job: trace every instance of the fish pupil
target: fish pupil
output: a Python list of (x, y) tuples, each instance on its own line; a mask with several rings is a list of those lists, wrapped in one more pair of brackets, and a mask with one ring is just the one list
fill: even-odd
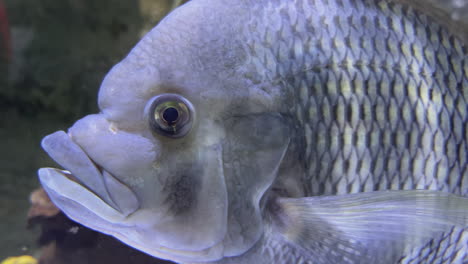
[(169, 107), (163, 111), (163, 118), (167, 123), (169, 125), (174, 125), (177, 121), (179, 117), (179, 115), (178, 110), (172, 107)]

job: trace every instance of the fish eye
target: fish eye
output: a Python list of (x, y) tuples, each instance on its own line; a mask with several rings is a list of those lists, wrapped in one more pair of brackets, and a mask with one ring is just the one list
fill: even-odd
[(161, 135), (173, 138), (177, 138), (185, 136), (190, 131), (194, 117), (194, 109), (192, 105), (188, 100), (181, 96), (176, 94), (162, 94), (153, 98), (149, 111), (149, 124), (152, 130)]

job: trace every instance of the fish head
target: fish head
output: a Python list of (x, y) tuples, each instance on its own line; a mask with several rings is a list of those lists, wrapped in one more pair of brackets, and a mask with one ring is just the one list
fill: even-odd
[(100, 88), (98, 100), (100, 112), (80, 119), (67, 132), (59, 131), (44, 138), (42, 145), (46, 152), (66, 170), (44, 168), (39, 170), (39, 176), (42, 184), (54, 203), (71, 218), (95, 230), (112, 235), (129, 245), (157, 257), (184, 262), (208, 261), (241, 254), (249, 249), (263, 234), (262, 199), (275, 180), (291, 141), (290, 120), (280, 112), (282, 96), (279, 86), (255, 83), (249, 75), (251, 59), (236, 31), (241, 27), (243, 12), (240, 7), (226, 6), (226, 1), (193, 1), (175, 11), (142, 39), (126, 58), (112, 69), (105, 78)]

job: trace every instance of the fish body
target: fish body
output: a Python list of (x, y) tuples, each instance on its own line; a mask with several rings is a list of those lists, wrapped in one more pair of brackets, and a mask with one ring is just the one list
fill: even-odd
[(144, 37), (126, 58), (112, 69), (103, 82), (99, 94), (100, 112), (77, 121), (67, 132), (60, 131), (46, 137), (42, 143), (44, 148), (65, 170), (46, 168), (39, 170), (41, 183), (56, 205), (74, 220), (99, 231), (113, 235), (129, 245), (154, 256), (184, 263), (431, 263), (462, 263), (468, 260), (468, 189), (467, 140), (468, 56), (464, 37), (444, 26), (442, 22), (405, 3), (377, 0), (298, 0), (294, 1), (278, 0), (193, 0), (175, 11)]

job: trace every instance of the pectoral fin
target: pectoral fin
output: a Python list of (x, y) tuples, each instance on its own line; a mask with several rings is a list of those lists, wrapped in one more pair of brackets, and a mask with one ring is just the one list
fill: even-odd
[(404, 251), (416, 246), (420, 246), (422, 242), (450, 230), (453, 226), (466, 227), (468, 223), (468, 198), (461, 197), (443, 192), (420, 190), (411, 191), (384, 191), (334, 196), (309, 197), (297, 199), (289, 198), (278, 199), (278, 209), (275, 214), (279, 231), (288, 242), (294, 244), (319, 263), (393, 263), (404, 254)]

